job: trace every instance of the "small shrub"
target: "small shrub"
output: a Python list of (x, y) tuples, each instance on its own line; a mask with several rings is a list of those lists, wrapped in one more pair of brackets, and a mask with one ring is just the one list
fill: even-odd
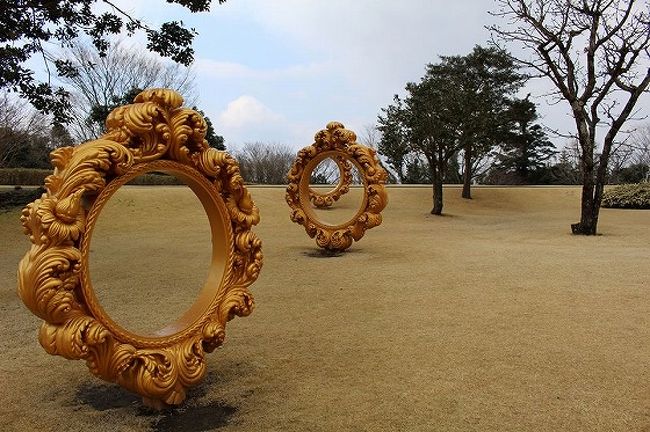
[(647, 209), (650, 209), (650, 183), (644, 182), (645, 183), (627, 184), (617, 186), (604, 192), (602, 202), (602, 207), (613, 208)]

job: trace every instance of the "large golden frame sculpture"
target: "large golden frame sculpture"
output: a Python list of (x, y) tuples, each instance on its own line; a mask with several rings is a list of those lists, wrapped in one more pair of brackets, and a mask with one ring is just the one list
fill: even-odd
[(311, 203), (318, 208), (324, 208), (332, 206), (340, 197), (349, 192), (352, 181), (352, 168), (351, 163), (347, 161), (344, 157), (338, 156), (332, 159), (336, 164), (340, 174), (339, 181), (334, 189), (324, 193), (311, 188), (309, 190), (309, 198)]
[[(106, 121), (107, 133), (97, 140), (55, 150), (50, 154), (55, 170), (45, 181), (47, 192), (23, 209), (21, 222), (33, 245), (20, 262), (18, 272), (18, 292), (25, 305), (36, 315), (44, 320), (39, 330), (39, 342), (48, 353), (71, 359), (84, 359), (92, 374), (142, 395), (145, 404), (156, 408), (180, 404), (186, 396), (186, 389), (200, 382), (206, 371), (205, 353), (212, 351), (224, 342), (226, 322), (236, 316), (245, 316), (251, 313), (254, 303), (247, 287), (257, 279), (262, 263), (261, 241), (250, 229), (259, 222), (259, 212), (245, 186), (236, 161), (225, 152), (210, 148), (205, 140), (206, 124), (202, 116), (195, 111), (182, 107), (183, 99), (179, 94), (167, 89), (150, 89), (138, 94), (134, 104), (115, 108)], [(88, 264), (91, 236), (98, 216), (105, 203), (118, 188), (137, 175), (152, 171), (165, 171), (185, 181), (201, 201), (210, 221), (212, 240), (212, 263), (206, 283), (195, 302), (182, 317), (168, 326), (151, 334), (138, 335), (121, 328), (104, 312), (93, 291)]]
[[(288, 185), (285, 198), (291, 209), (290, 217), (293, 222), (303, 225), (308, 235), (315, 239), (318, 246), (330, 251), (342, 251), (350, 247), (353, 241), (357, 241), (362, 238), (366, 230), (380, 225), (382, 221), (381, 211), (385, 208), (388, 200), (384, 185), (387, 179), (387, 172), (382, 168), (374, 149), (362, 145), (356, 142), (356, 135), (353, 131), (345, 129), (344, 125), (338, 122), (330, 122), (325, 129), (317, 133), (313, 144), (300, 150), (288, 174)], [(364, 194), (362, 203), (356, 214), (348, 221), (338, 225), (328, 225), (319, 220), (310, 203), (310, 176), (315, 167), (326, 158), (344, 159), (355, 165), (361, 174), (364, 186)]]

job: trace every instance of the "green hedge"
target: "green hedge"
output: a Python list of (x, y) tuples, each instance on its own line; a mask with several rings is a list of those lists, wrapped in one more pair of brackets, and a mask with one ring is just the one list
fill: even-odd
[[(6, 168), (0, 170), (0, 185), (40, 186), (44, 185), (45, 178), (49, 175), (53, 173), (53, 170), (24, 168)], [(132, 185), (181, 185), (185, 183), (173, 176), (162, 173), (149, 173), (137, 177), (128, 183)]]
[(626, 184), (617, 186), (604, 192), (602, 203), (602, 207), (613, 208), (647, 209), (650, 209), (650, 183), (644, 182), (645, 183), (631, 184)]

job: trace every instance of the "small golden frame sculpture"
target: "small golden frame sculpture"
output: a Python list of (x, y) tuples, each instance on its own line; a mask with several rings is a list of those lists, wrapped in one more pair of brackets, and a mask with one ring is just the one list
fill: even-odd
[[(387, 173), (381, 166), (374, 149), (356, 143), (356, 133), (346, 129), (340, 122), (330, 122), (327, 127), (316, 134), (314, 143), (300, 150), (288, 174), (288, 185), (285, 198), (291, 209), (290, 217), (293, 222), (303, 225), (308, 235), (315, 239), (318, 246), (329, 251), (343, 251), (351, 246), (352, 242), (362, 238), (366, 230), (380, 225), (382, 221), (381, 212), (387, 204), (387, 195), (384, 185), (387, 179)], [(355, 165), (361, 174), (364, 186), (364, 194), (361, 206), (351, 220), (335, 226), (325, 224), (318, 219), (310, 203), (310, 176), (317, 165), (326, 158), (343, 159)]]
[(311, 203), (318, 208), (324, 208), (332, 206), (341, 196), (349, 192), (352, 181), (352, 168), (351, 163), (341, 156), (339, 156), (332, 159), (337, 165), (340, 174), (338, 183), (334, 189), (325, 193), (309, 188), (309, 198)]
[[(93, 374), (143, 396), (144, 403), (155, 408), (179, 404), (186, 398), (186, 389), (199, 383), (206, 372), (205, 352), (211, 352), (224, 342), (226, 322), (236, 316), (247, 316), (253, 311), (254, 301), (247, 287), (257, 279), (262, 265), (261, 241), (250, 229), (259, 222), (259, 212), (245, 186), (236, 161), (225, 152), (210, 148), (205, 140), (206, 124), (200, 113), (182, 107), (183, 99), (179, 94), (167, 89), (150, 89), (140, 93), (133, 104), (117, 108), (106, 118), (107, 133), (99, 139), (75, 146), (56, 149), (50, 154), (55, 170), (45, 181), (47, 192), (40, 198), (26, 206), (20, 220), (32, 244), (18, 267), (18, 294), (32, 312), (43, 320), (39, 333), (39, 342), (48, 353), (71, 359), (83, 359)], [(88, 263), (92, 232), (102, 208), (116, 190), (134, 177), (150, 171), (164, 171), (183, 179), (201, 201), (210, 221), (212, 241), (212, 262), (207, 280), (194, 304), (176, 321), (152, 334), (138, 335), (121, 328), (102, 309), (93, 290)]]

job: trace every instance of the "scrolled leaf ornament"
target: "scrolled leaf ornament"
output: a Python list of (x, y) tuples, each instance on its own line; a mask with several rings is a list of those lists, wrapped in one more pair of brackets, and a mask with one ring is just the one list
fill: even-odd
[[(388, 176), (378, 159), (374, 149), (364, 146), (356, 142), (356, 134), (338, 122), (330, 122), (327, 127), (316, 134), (314, 143), (300, 150), (288, 174), (288, 184), (285, 198), (291, 209), (290, 217), (293, 222), (303, 225), (307, 234), (316, 240), (317, 246), (330, 251), (342, 251), (350, 247), (353, 241), (358, 241), (363, 237), (366, 231), (381, 224), (382, 220), (381, 212), (387, 204), (388, 197), (384, 186)], [(309, 184), (312, 171), (327, 157), (355, 165), (361, 174), (364, 187), (364, 196), (360, 207), (356, 214), (348, 221), (338, 225), (328, 225), (319, 220), (313, 209)]]
[[(22, 225), (32, 244), (18, 267), (18, 294), (29, 310), (43, 320), (39, 333), (39, 342), (48, 353), (71, 359), (84, 359), (92, 374), (142, 395), (145, 403), (156, 408), (179, 404), (185, 399), (187, 388), (199, 384), (206, 372), (205, 354), (219, 347), (224, 342), (226, 322), (236, 316), (245, 316), (253, 312), (254, 302), (248, 288), (258, 277), (263, 261), (261, 242), (251, 228), (259, 222), (259, 212), (243, 182), (237, 162), (228, 154), (209, 147), (205, 140), (206, 124), (200, 113), (182, 107), (183, 99), (177, 92), (165, 89), (149, 89), (140, 93), (133, 104), (116, 108), (107, 119), (107, 132), (99, 139), (71, 147), (58, 148), (50, 154), (54, 171), (45, 181), (46, 193), (23, 209), (21, 219)], [(212, 262), (207, 280), (194, 304), (178, 320), (151, 334), (134, 334), (121, 327), (105, 313), (94, 294), (88, 263), (93, 229), (103, 207), (120, 186), (139, 175), (150, 171), (164, 171), (181, 178), (199, 198), (208, 216), (212, 238)]]

